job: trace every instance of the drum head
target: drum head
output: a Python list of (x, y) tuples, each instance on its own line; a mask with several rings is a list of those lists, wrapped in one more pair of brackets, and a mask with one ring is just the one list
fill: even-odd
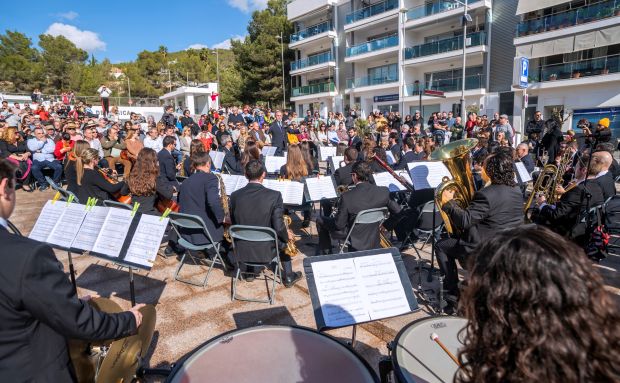
[(404, 383), (417, 382), (453, 382), (458, 367), (454, 362), (431, 337), (433, 333), (437, 334), (440, 340), (453, 355), (457, 356), (459, 350), (463, 345), (463, 338), (465, 333), (461, 331), (467, 324), (467, 320), (463, 318), (443, 316), (435, 318), (427, 318), (413, 322), (401, 330), (396, 339), (392, 358), (395, 372), (399, 381)]
[(332, 382), (349, 383), (379, 382), (373, 370), (354, 352), (333, 338), (306, 328), (282, 326), (259, 326), (227, 333), (205, 343), (190, 354), (175, 367), (167, 381), (179, 383), (198, 382), (239, 383), (274, 382), (285, 382), (328, 383)]

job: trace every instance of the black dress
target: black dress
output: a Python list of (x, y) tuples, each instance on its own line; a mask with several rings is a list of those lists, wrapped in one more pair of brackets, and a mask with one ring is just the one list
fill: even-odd
[(90, 196), (98, 199), (97, 205), (102, 205), (104, 200), (114, 200), (113, 194), (120, 192), (125, 183), (121, 181), (115, 184), (108, 182), (97, 170), (89, 169), (84, 169), (84, 173), (81, 181), (81, 185), (78, 188), (77, 196), (81, 203), (85, 203)]
[(168, 183), (159, 176), (156, 181), (156, 192), (148, 195), (140, 196), (132, 194), (127, 184), (125, 183), (121, 191), (121, 195), (126, 195), (131, 194), (131, 198), (132, 203), (139, 203), (138, 212), (145, 214), (155, 215), (159, 215), (159, 212), (156, 207), (156, 204), (159, 199), (172, 199), (174, 191), (173, 186)]

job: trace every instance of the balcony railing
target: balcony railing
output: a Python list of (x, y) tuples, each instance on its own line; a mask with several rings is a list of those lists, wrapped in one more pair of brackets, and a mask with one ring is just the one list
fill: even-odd
[[(406, 20), (413, 20), (453, 10), (459, 8), (463, 8), (463, 1), (445, 0), (437, 0), (410, 9), (406, 14)], [(481, 0), (471, 0), (467, 3), (470, 5)]]
[[(457, 36), (452, 38), (437, 41), (414, 46), (409, 48), (405, 48), (404, 52), (405, 60), (421, 57), (444, 53), (457, 50), (463, 49), (463, 36)], [(470, 40), (468, 47), (484, 45), (486, 44), (486, 33), (484, 31), (473, 33), (466, 35)]]
[(398, 8), (398, 0), (387, 0), (380, 3), (369, 6), (353, 12), (346, 15), (346, 24), (354, 23), (355, 22)]
[(543, 82), (567, 79), (577, 79), (577, 78), (603, 75), (620, 72), (620, 54), (591, 59), (559, 64), (547, 65), (540, 67), (531, 66), (530, 71), (530, 82)]
[(290, 39), (291, 43), (297, 42), (316, 35), (329, 31), (333, 30), (333, 26), (330, 21), (326, 21), (315, 25), (305, 29), (293, 34), (291, 34)]
[(380, 85), (382, 84), (398, 82), (398, 76), (375, 77), (371, 76), (366, 76), (362, 77), (354, 78), (347, 79), (347, 88), (355, 88), (367, 86)]
[(296, 97), (327, 92), (331, 92), (335, 91), (335, 84), (332, 82), (325, 83), (315, 84), (292, 88), (292, 97)]
[(326, 63), (333, 60), (331, 52), (327, 52), (309, 57), (295, 61), (291, 62), (290, 68), (292, 72), (294, 70), (303, 69), (309, 67)]
[(388, 37), (369, 41), (365, 43), (360, 44), (347, 48), (346, 53), (347, 57), (358, 55), (375, 51), (387, 48), (392, 47), (398, 46), (398, 35), (393, 35)]
[(518, 37), (566, 28), (581, 24), (595, 21), (616, 16), (620, 16), (620, 0), (609, 0), (565, 11), (534, 19), (524, 20), (517, 24), (516, 36)]
[[(412, 84), (407, 86), (407, 95), (418, 95), (421, 89), (436, 90), (446, 92), (453, 92), (462, 90), (462, 77), (457, 78), (443, 79), (429, 81), (424, 83), (424, 87), (419, 83)], [(481, 74), (471, 75), (465, 77), (465, 89), (468, 90), (484, 88), (486, 87), (485, 75)]]

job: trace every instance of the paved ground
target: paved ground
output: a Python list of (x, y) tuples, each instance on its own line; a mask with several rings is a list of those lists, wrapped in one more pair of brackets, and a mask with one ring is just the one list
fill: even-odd
[[(154, 337), (147, 362), (152, 367), (167, 367), (207, 340), (227, 331), (259, 324), (272, 324), (299, 325), (316, 328), (305, 279), (289, 290), (278, 285), (275, 305), (231, 301), (231, 276), (220, 269), (214, 271), (207, 287), (200, 288), (174, 281), (173, 275), (178, 262), (176, 258), (159, 258), (150, 272), (139, 272), (135, 279), (137, 301), (156, 305), (158, 318)], [(111, 298), (125, 308), (130, 308), (129, 298), (128, 275), (126, 269), (117, 269), (114, 264), (94, 257), (78, 255), (74, 257), (79, 295), (96, 294)], [(388, 354), (386, 343), (393, 340), (400, 329), (415, 319), (430, 315), (426, 307), (421, 305), (421, 310), (416, 313), (363, 325), (358, 330), (358, 342), (355, 348), (376, 370), (380, 358)], [(43, 204), (53, 196), (52, 192), (26, 193), (18, 190), (18, 204), (11, 220), (25, 235), (30, 231)], [(613, 292), (616, 298), (620, 298), (619, 258), (615, 257), (599, 267), (606, 280), (608, 289)], [(299, 220), (293, 223), (294, 232), (304, 236), (298, 244), (302, 253), (294, 259), (294, 270), (301, 270), (304, 257), (315, 253), (312, 244), (317, 241), (314, 227), (309, 231), (315, 234), (312, 239), (299, 230)], [(264, 293), (264, 287), (259, 281), (241, 284), (240, 292), (247, 295)], [(417, 279), (414, 275), (415, 258), (411, 251), (402, 255), (410, 276), (417, 286)], [(344, 341), (350, 337), (352, 331), (348, 328), (328, 332)], [(67, 267), (67, 252), (57, 251), (57, 255)], [(195, 275), (197, 271), (188, 267), (188, 275)], [(148, 381), (159, 381), (160, 377), (151, 377)], [(426, 250), (423, 255), (428, 258)]]

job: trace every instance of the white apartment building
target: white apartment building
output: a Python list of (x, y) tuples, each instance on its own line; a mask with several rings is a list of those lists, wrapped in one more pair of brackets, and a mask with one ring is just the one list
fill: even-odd
[[(520, 17), (514, 40), (517, 57), (526, 57), (530, 59), (528, 96), (529, 100), (525, 113), (525, 121), (529, 120), (536, 110), (540, 110), (545, 118), (549, 118), (554, 110), (564, 110), (566, 121), (564, 129), (575, 128), (579, 119), (586, 118), (594, 122), (605, 116), (612, 120), (612, 132), (620, 130), (620, 0), (581, 0), (577, 1), (557, 0), (519, 0), (517, 13)], [(516, 91), (514, 101), (515, 115), (524, 107), (522, 91)]]
[[(288, 19), (294, 23), (296, 32), (291, 37), (290, 48), (296, 51), (296, 61), (291, 64), (292, 83), (291, 100), (300, 116), (308, 110), (318, 111), (324, 116), (328, 110), (344, 111), (354, 107), (366, 115), (374, 110), (399, 111), (404, 115), (411, 114), (422, 106), (423, 115), (428, 116), (433, 111), (452, 111), (460, 115), (463, 45), (463, 0), (385, 0), (381, 1), (341, 0), (294, 0), (288, 4)], [(514, 95), (511, 90), (514, 50), (513, 39), (516, 23), (516, 2), (497, 0), (469, 0), (467, 9), (471, 19), (467, 26), (465, 85), (465, 104), (467, 109), (491, 115), (503, 107), (503, 112), (512, 115)], [(444, 92), (444, 99), (419, 94), (426, 89)]]

